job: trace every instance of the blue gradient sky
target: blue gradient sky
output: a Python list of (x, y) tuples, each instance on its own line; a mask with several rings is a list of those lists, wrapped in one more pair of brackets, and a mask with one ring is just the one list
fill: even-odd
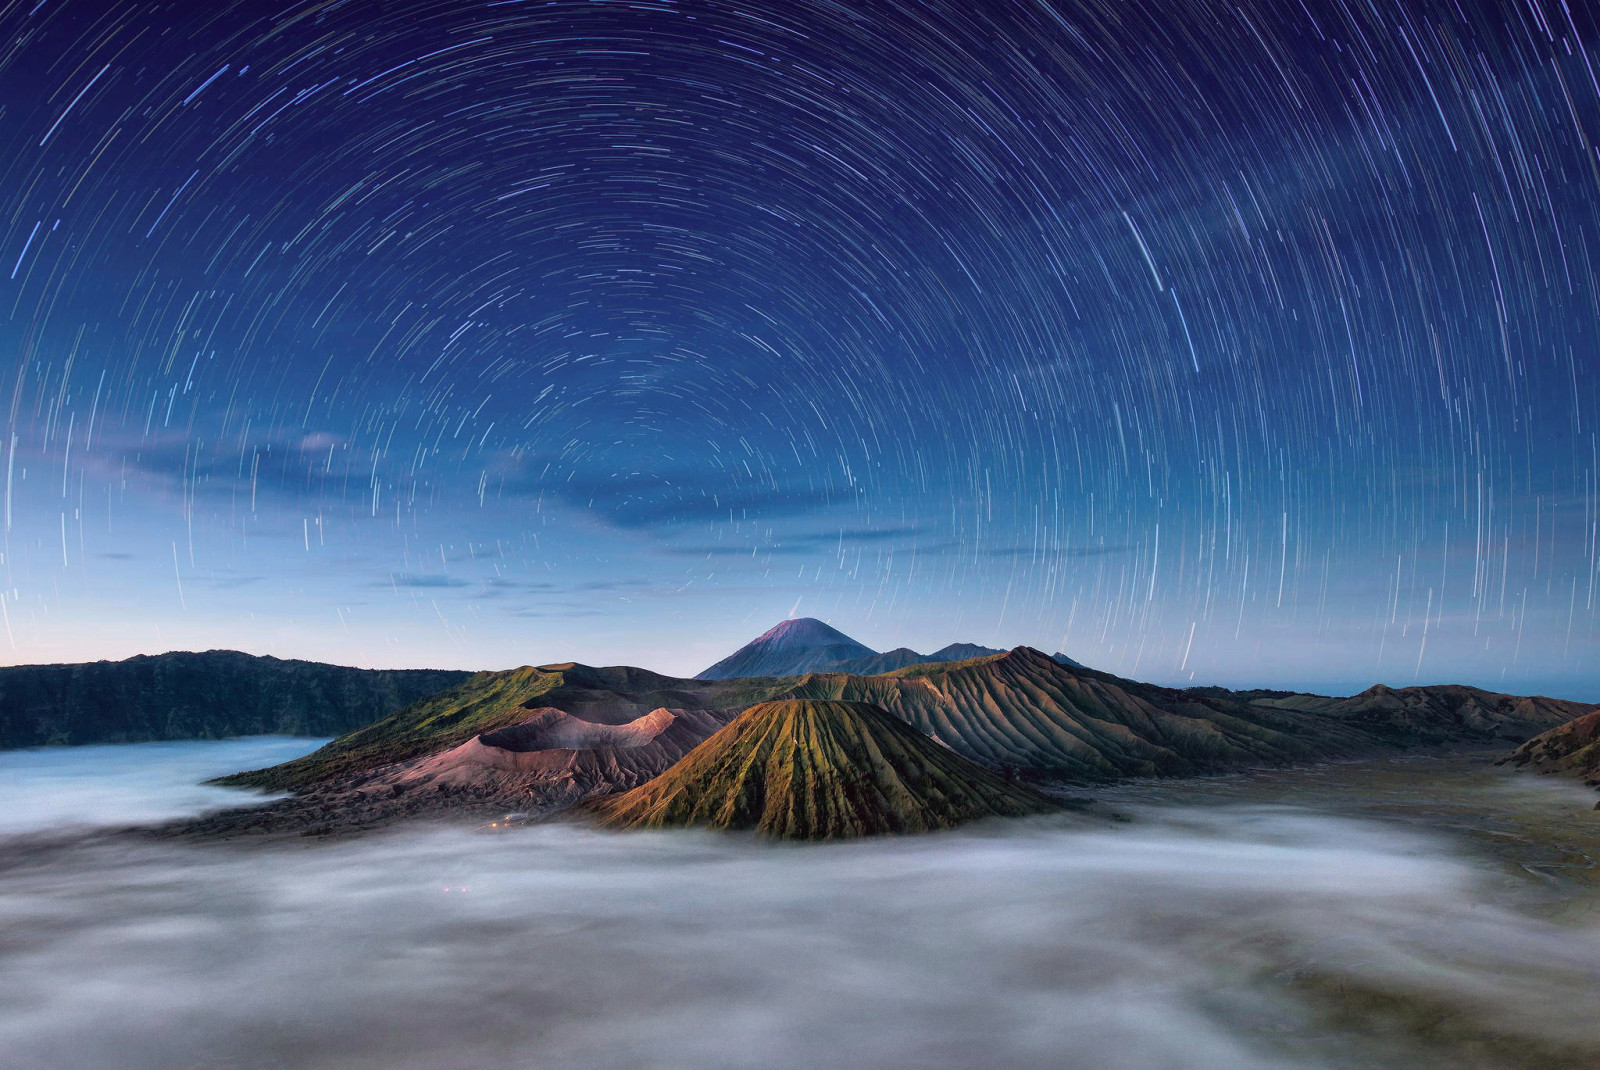
[(0, 3), (0, 403), (5, 403), (4, 661), (28, 663), (216, 646), (366, 665), (494, 667), (569, 659), (694, 672), (788, 614), (817, 615), (874, 647), (1028, 643), (1143, 680), (1329, 690), (1443, 681), (1600, 699), (1600, 446), (1599, 33), (1582, 5), (1402, 3), (1374, 12), (1342, 3), (858, 3), (810, 2), (129, 4)]

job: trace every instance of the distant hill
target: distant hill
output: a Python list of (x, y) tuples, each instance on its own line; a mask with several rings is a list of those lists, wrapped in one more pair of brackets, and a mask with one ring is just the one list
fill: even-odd
[(953, 643), (922, 657), (922, 663), (928, 663), (964, 660), (1003, 653), (1002, 649), (992, 648), (970, 643)]
[(880, 834), (935, 831), (980, 818), (1046, 813), (1058, 809), (1049, 799), (958, 756), (877, 706), (853, 702), (805, 700), (765, 702), (752, 707), (656, 779), (630, 791), (590, 805), (602, 825), (620, 830), (692, 826), (756, 831), (779, 839), (825, 840)]
[(909, 648), (902, 647), (882, 653), (823, 664), (807, 671), (840, 672), (865, 675), (887, 672), (926, 661), (925, 656)]
[(454, 686), (472, 674), (453, 670), (370, 670), (220, 650), (196, 653), (178, 652), (91, 663), (0, 667), (0, 748), (218, 738), (269, 733), (314, 736), (341, 735), (376, 720), (424, 696)]
[(698, 674), (697, 679), (712, 680), (746, 677), (782, 677), (814, 672), (838, 672), (867, 675), (893, 671), (910, 665), (969, 659), (973, 657), (1003, 653), (997, 649), (966, 643), (953, 643), (931, 654), (925, 655), (904, 647), (882, 653), (874, 651), (821, 621), (811, 618), (799, 618), (782, 622), (728, 657)]
[(890, 672), (914, 665), (963, 660), (1002, 653), (1001, 650), (968, 643), (953, 643), (930, 654), (921, 654), (909, 648), (899, 648), (880, 654), (831, 663), (807, 671), (872, 675)]
[(1403, 745), (1450, 743), (1491, 744), (1501, 742), (1519, 742), (1548, 729), (1565, 724), (1596, 709), (1590, 704), (1538, 696), (1510, 696), (1463, 685), (1434, 685), (1391, 688), (1380, 683), (1356, 695), (1344, 698), (1252, 691), (1252, 706), (1314, 713)]

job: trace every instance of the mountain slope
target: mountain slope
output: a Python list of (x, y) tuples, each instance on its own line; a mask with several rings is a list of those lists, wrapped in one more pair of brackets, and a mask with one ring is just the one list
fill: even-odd
[(799, 618), (784, 621), (696, 676), (700, 680), (792, 676), (850, 659), (876, 657), (876, 652), (815, 618)]
[(1036, 650), (1021, 647), (1004, 654), (960, 662), (913, 666), (875, 677), (813, 674), (793, 683), (780, 697), (862, 701), (879, 705), (962, 755), (992, 768), (1014, 768), (1038, 775), (1077, 780), (1109, 780), (1127, 776), (1190, 775), (1253, 764), (1278, 764), (1340, 756), (1373, 747), (1367, 735), (1331, 720), (1186, 694), (1065, 667)]
[(643, 786), (591, 805), (602, 826), (623, 829), (689, 826), (754, 830), (777, 838), (823, 840), (878, 834), (932, 831), (980, 818), (1045, 813), (1057, 808), (1051, 801), (957, 756), (878, 707), (863, 703), (831, 701), (777, 701), (754, 705), (661, 776)]
[(1546, 731), (1524, 743), (1501, 762), (1543, 773), (1557, 773), (1582, 779), (1591, 786), (1600, 786), (1600, 709)]
[(213, 738), (253, 734), (338, 735), (368, 724), (420, 698), (456, 686), (471, 673), (446, 670), (373, 670), (217, 650), (138, 656), (117, 662), (0, 667), (0, 748), (63, 744), (111, 743)]

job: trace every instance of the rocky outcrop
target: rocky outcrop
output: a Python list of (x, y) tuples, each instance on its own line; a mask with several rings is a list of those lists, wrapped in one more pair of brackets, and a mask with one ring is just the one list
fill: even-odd
[(1501, 763), (1538, 772), (1558, 774), (1580, 779), (1591, 786), (1600, 787), (1600, 710), (1576, 718), (1540, 734), (1524, 743), (1504, 759)]

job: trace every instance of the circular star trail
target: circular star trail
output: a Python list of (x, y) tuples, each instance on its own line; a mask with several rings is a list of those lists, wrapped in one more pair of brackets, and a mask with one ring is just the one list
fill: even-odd
[(217, 645), (362, 663), (497, 666), (570, 657), (693, 672), (790, 611), (824, 617), (877, 647), (1031, 643), (1142, 679), (1335, 689), (1443, 679), (1588, 696), (1599, 635), (1600, 54), (1592, 10), (1568, 3), (898, 2), (103, 3), (29, 0), (0, 7), (0, 331), (6, 380), (4, 607), (10, 660), (60, 660)]

